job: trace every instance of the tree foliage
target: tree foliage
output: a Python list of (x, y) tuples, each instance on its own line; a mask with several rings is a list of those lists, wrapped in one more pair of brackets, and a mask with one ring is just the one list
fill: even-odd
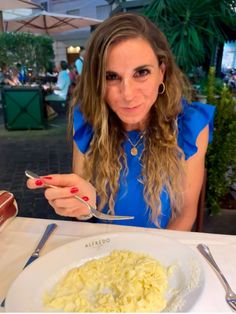
[(218, 98), (216, 97), (215, 78), (215, 69), (212, 67), (209, 72), (207, 89), (208, 95), (207, 96), (208, 103), (214, 104), (216, 107), (216, 111), (214, 125), (213, 142), (209, 146), (206, 159), (207, 177), (207, 194), (206, 192), (207, 205), (211, 210), (211, 212), (216, 213), (220, 211), (219, 200), (229, 192), (230, 188), (234, 182), (236, 177), (236, 110), (235, 112), (236, 104), (236, 100), (226, 86), (223, 85)]
[(148, 7), (144, 10), (144, 14), (150, 18), (165, 34), (167, 37), (178, 64), (181, 68), (187, 72), (194, 67), (202, 64), (205, 60), (206, 56), (211, 56), (215, 49), (217, 43), (220, 42), (222, 43), (229, 39), (226, 29), (236, 30), (236, 0), (206, 0), (202, 1), (196, 0), (153, 0)]
[(33, 68), (37, 72), (46, 68), (47, 68), (51, 61), (54, 57), (53, 46), (53, 39), (49, 37), (45, 36), (39, 36), (28, 33), (9, 33), (5, 32), (0, 34), (0, 63), (6, 63), (11, 66), (17, 63), (19, 63), (27, 67)]

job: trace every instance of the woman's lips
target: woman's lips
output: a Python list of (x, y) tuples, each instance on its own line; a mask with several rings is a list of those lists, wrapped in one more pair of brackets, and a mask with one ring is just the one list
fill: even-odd
[(121, 110), (124, 111), (128, 112), (132, 112), (136, 111), (140, 109), (141, 105), (137, 105), (139, 106), (131, 107), (122, 107)]

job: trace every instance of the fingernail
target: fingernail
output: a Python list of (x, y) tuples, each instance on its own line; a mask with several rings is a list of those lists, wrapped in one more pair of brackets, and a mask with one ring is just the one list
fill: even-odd
[(84, 201), (88, 201), (90, 199), (86, 196), (84, 196), (82, 198)]
[(70, 190), (71, 193), (76, 193), (80, 190), (76, 187), (72, 187)]
[(43, 185), (43, 181), (41, 180), (36, 180), (35, 182), (36, 186), (42, 186)]
[(49, 180), (53, 178), (50, 176), (46, 176), (42, 178), (44, 179), (48, 179)]

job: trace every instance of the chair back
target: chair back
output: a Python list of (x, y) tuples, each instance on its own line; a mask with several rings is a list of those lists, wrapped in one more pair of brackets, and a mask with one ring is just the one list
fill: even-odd
[(205, 214), (206, 210), (205, 201), (206, 192), (207, 176), (207, 171), (208, 170), (204, 169), (204, 174), (202, 186), (200, 193), (198, 202), (197, 215), (195, 223), (195, 231), (198, 232), (203, 232), (204, 222)]

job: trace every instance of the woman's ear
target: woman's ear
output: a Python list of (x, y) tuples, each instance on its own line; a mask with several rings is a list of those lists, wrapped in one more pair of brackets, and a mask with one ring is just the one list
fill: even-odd
[(166, 69), (166, 65), (162, 62), (160, 65), (160, 69), (163, 75), (164, 76)]

